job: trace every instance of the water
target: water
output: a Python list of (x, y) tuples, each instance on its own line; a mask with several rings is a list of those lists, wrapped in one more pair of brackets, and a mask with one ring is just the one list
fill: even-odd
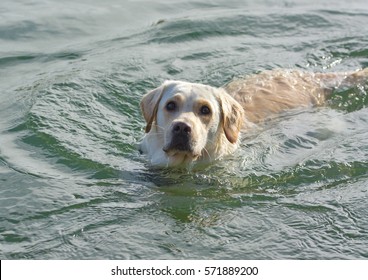
[(0, 258), (5, 259), (291, 259), (362, 259), (368, 257), (368, 115), (367, 84), (335, 92), (328, 106), (290, 112), (257, 130), (245, 134), (241, 147), (235, 155), (201, 170), (183, 171), (156, 170), (150, 167), (146, 158), (137, 151), (136, 144), (143, 135), (144, 121), (139, 110), (139, 102), (143, 94), (167, 79), (178, 79), (220, 86), (237, 77), (272, 68), (295, 68), (310, 71), (345, 71), (368, 67), (368, 6), (365, 1), (200, 1), (72, 1), (40, 0), (28, 1), (1, 0), (0, 10)]

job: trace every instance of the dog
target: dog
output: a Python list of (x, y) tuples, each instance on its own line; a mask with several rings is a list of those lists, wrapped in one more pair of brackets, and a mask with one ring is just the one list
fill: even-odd
[(206, 85), (181, 81), (165, 81), (162, 85), (143, 96), (140, 104), (142, 113), (146, 123), (145, 134), (140, 145), (141, 152), (147, 154), (152, 166), (167, 167), (188, 167), (197, 164), (207, 164), (213, 161), (218, 160), (234, 152), (239, 145), (240, 133), (249, 130), (254, 126), (287, 110), (309, 106), (319, 106), (325, 104), (326, 100), (333, 90), (342, 87), (349, 87), (365, 82), (368, 78), (368, 68), (359, 71), (344, 73), (313, 73), (294, 70), (272, 70), (266, 71), (233, 81), (221, 88), (217, 88)]

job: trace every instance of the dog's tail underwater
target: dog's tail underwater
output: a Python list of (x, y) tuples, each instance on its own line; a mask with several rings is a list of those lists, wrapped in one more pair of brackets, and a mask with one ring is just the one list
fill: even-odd
[(350, 88), (359, 85), (363, 85), (368, 82), (368, 68), (364, 68), (364, 69), (352, 72), (347, 72), (325, 73), (316, 73), (315, 76), (320, 82), (323, 87), (331, 90), (342, 89)]

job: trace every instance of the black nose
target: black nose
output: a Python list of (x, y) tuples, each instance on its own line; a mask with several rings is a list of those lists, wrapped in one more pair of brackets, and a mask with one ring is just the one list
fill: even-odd
[(189, 135), (191, 132), (191, 127), (185, 123), (183, 122), (178, 122), (173, 125), (173, 129), (172, 130), (174, 134), (184, 134)]

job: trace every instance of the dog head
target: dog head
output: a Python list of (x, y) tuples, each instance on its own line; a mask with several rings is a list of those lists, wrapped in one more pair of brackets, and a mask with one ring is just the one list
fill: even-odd
[(146, 122), (146, 133), (141, 146), (142, 151), (148, 154), (153, 164), (167, 166), (177, 166), (183, 164), (190, 164), (196, 161), (211, 161), (231, 152), (236, 148), (244, 113), (242, 107), (225, 90), (200, 84), (177, 81), (166, 81), (164, 84), (143, 96), (141, 103), (141, 109)]

